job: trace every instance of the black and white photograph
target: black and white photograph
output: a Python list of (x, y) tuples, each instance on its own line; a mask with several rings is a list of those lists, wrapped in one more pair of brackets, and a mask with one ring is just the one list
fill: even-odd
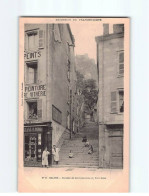
[[(94, 183), (94, 187), (98, 190), (107, 192), (106, 185), (115, 183), (107, 189), (111, 191), (118, 190), (128, 191), (129, 161), (129, 18), (103, 18), (89, 17), (81, 18), (73, 17), (39, 18), (21, 17), (20, 22), (20, 68), (19, 105), (20, 103), (19, 114), (19, 190), (32, 191), (59, 191), (56, 187), (56, 182), (66, 185), (63, 190), (78, 191), (86, 184), (88, 191), (92, 190), (90, 182)], [(76, 183), (71, 183), (72, 179), (80, 185), (76, 187)], [(84, 184), (82, 179), (87, 180)], [(97, 181), (103, 182), (99, 185)], [(31, 187), (25, 183), (32, 184)], [(55, 186), (51, 183), (55, 181)]]
[[(24, 29), (24, 154), (24, 167), (67, 167), (123, 169), (123, 154), (124, 110), (124, 70), (125, 66), (124, 53), (124, 42), (125, 28), (124, 24), (103, 24), (102, 27), (97, 22), (93, 25), (85, 24), (70, 24), (66, 23), (44, 24), (25, 24)], [(102, 35), (100, 29), (102, 28)]]

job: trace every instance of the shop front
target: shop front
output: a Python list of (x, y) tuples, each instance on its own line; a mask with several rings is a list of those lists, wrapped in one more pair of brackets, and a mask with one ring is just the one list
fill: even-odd
[(52, 163), (52, 131), (51, 122), (46, 123), (42, 123), (26, 124), (24, 126), (24, 166), (28, 166), (26, 167), (32, 166), (30, 167), (42, 166), (42, 153), (46, 146), (51, 155), (49, 155), (49, 167)]

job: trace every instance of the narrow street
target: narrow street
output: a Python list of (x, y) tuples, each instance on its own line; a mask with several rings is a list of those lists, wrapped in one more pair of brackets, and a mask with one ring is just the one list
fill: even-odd
[[(72, 140), (69, 139), (64, 141), (61, 147), (60, 152), (60, 157), (59, 166), (62, 167), (68, 166), (73, 167), (73, 166), (76, 167), (98, 167), (98, 126), (93, 122), (89, 122), (80, 130), (81, 131), (74, 136), (73, 136)], [(85, 143), (81, 141), (84, 136), (87, 136), (87, 138), (90, 143), (93, 147), (94, 151), (93, 154), (88, 154), (88, 147), (85, 147)], [(74, 156), (73, 158), (69, 158), (69, 154), (70, 150), (73, 152)]]

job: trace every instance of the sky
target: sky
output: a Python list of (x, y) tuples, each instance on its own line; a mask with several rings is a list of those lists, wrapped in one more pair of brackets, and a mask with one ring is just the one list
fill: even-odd
[[(103, 31), (103, 28), (102, 23), (97, 23), (99, 22), (93, 23), (83, 23), (79, 22), (81, 23), (71, 23), (70, 25), (73, 36), (74, 34), (75, 42), (75, 54), (77, 55), (81, 55), (87, 53), (89, 57), (94, 59), (96, 63), (96, 45), (95, 36), (99, 36), (102, 35)], [(111, 28), (109, 28), (109, 32), (111, 32)]]

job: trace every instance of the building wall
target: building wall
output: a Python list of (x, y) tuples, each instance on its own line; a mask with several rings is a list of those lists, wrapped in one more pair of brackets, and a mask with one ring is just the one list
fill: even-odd
[[(35, 84), (28, 84), (27, 80), (26, 82), (27, 72), (27, 67), (26, 63), (30, 63), (36, 61), (37, 61), (38, 65), (37, 66), (37, 81), (36, 85), (45, 85), (46, 91), (46, 96), (42, 96), (38, 97), (38, 96), (31, 98), (32, 97), (26, 98), (25, 97), (24, 106), (24, 118), (25, 122), (43, 122), (48, 121), (50, 120), (50, 116), (47, 116), (47, 111), (46, 113), (48, 103), (50, 100), (48, 97), (48, 96), (50, 89), (48, 88), (46, 75), (47, 71), (47, 57), (46, 52), (47, 54), (46, 41), (46, 25), (36, 24), (37, 25), (29, 24), (25, 24), (25, 32), (30, 32), (28, 31), (37, 29), (38, 31), (41, 30), (44, 32), (44, 47), (41, 49), (37, 48), (32, 50), (28, 50), (25, 45), (25, 47), (24, 65), (25, 85), (26, 87), (34, 85)], [(27, 102), (25, 101), (29, 101), (31, 100), (40, 100), (40, 107), (41, 113), (42, 113), (40, 118), (36, 120), (28, 120), (28, 109)], [(37, 52), (36, 57), (35, 56), (35, 52)], [(25, 44), (26, 44), (27, 41), (25, 39)], [(31, 54), (33, 54), (32, 56), (31, 58)], [(33, 56), (34, 55), (34, 58)], [(29, 92), (28, 93), (29, 95)]]
[[(55, 38), (54, 34), (51, 35), (52, 41), (51, 47), (49, 52), (51, 53), (52, 57), (52, 87), (52, 104), (62, 112), (62, 121), (60, 124), (56, 122), (55, 122), (52, 117), (53, 131), (53, 135), (55, 139), (53, 139), (54, 144), (57, 144), (63, 133), (68, 127), (67, 126), (67, 116), (68, 112), (72, 114), (72, 120), (74, 117), (73, 110), (73, 106), (70, 112), (70, 92), (68, 92), (68, 85), (70, 90), (71, 88), (72, 90), (72, 96), (74, 96), (75, 84), (74, 71), (75, 67), (74, 54), (74, 48), (73, 41), (71, 37), (68, 25), (64, 24), (58, 24), (59, 31), (60, 35), (60, 37), (59, 41), (56, 41)], [(70, 79), (69, 81), (67, 77), (68, 65), (68, 61), (69, 59), (70, 67)], [(75, 100), (75, 97), (73, 97), (73, 100)]]
[[(98, 68), (99, 86), (98, 103), (99, 123), (99, 167), (104, 168), (122, 168), (123, 166), (123, 113), (120, 113), (118, 109), (119, 106), (118, 101), (118, 93), (119, 89), (124, 89), (124, 77), (118, 74), (119, 62), (119, 51), (122, 51), (124, 48), (124, 36), (123, 32), (115, 32), (111, 34), (106, 33), (104, 36), (96, 37), (97, 47), (97, 62)], [(117, 92), (116, 97), (116, 108), (117, 108), (116, 112), (112, 113), (111, 108), (111, 92), (115, 91)]]
[[(25, 125), (30, 126), (36, 126), (46, 123), (50, 122), (50, 127), (52, 124), (52, 135), (47, 128), (45, 132), (45, 130), (41, 130), (42, 135), (41, 153), (46, 144), (48, 146), (48, 150), (51, 150), (52, 143), (53, 144), (57, 145), (63, 133), (67, 128), (67, 113), (70, 112), (70, 103), (68, 103), (68, 99), (70, 102), (70, 92), (68, 95), (68, 86), (72, 89), (73, 99), (73, 107), (75, 102), (75, 74), (74, 47), (74, 41), (71, 32), (70, 27), (66, 24), (25, 24), (25, 33), (27, 37), (25, 35), (25, 43), (30, 39), (29, 35), (35, 35), (36, 39), (32, 39), (32, 45), (39, 45), (36, 48), (28, 49), (28, 45), (25, 44), (24, 60), (25, 89), (24, 114), (24, 121)], [(31, 62), (33, 67), (37, 67), (37, 77), (36, 82), (29, 82), (28, 84), (27, 78), (29, 74), (29, 70), (27, 66)], [(28, 111), (29, 109), (28, 102), (32, 102), (37, 100), (37, 106), (38, 114), (36, 118), (29, 118)], [(68, 59), (70, 62), (70, 82), (67, 77), (68, 63)], [(72, 118), (74, 118), (75, 114), (72, 107)], [(43, 90), (36, 90), (43, 85)], [(33, 89), (30, 91), (31, 87)], [(34, 65), (37, 64), (37, 66)]]
[(120, 88), (124, 88), (124, 77), (119, 77), (118, 74), (118, 51), (123, 50), (124, 46), (123, 44), (124, 42), (124, 38), (114, 38), (116, 39), (107, 40), (99, 43), (99, 54), (98, 58), (99, 64), (99, 122), (103, 122), (108, 123), (112, 122), (119, 123), (123, 123), (123, 114), (118, 113), (116, 114), (111, 113), (111, 92), (116, 91)]

